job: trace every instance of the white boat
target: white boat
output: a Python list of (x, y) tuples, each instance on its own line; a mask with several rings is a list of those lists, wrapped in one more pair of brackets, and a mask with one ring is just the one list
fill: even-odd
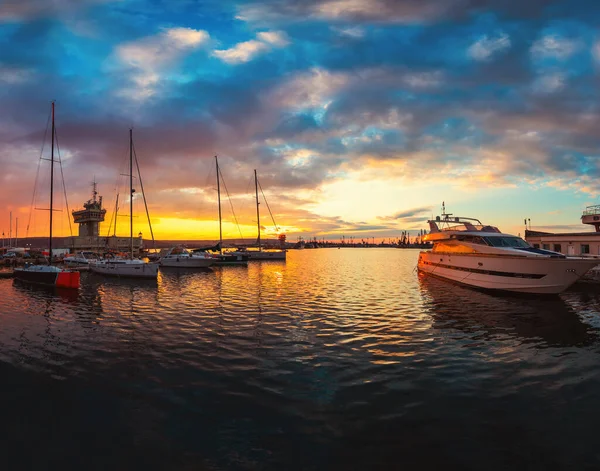
[(142, 278), (151, 278), (156, 279), (157, 277), (159, 265), (156, 263), (151, 263), (138, 259), (124, 259), (115, 258), (111, 259), (99, 260), (98, 261), (90, 263), (90, 270), (95, 273), (111, 276)]
[[(222, 177), (217, 156), (215, 156), (217, 187), (218, 210), (219, 224), (219, 242), (214, 248), (220, 253), (212, 255), (216, 260), (214, 264), (216, 266), (225, 266), (229, 265), (240, 266), (248, 266), (248, 256), (243, 254), (223, 251), (222, 220), (220, 182)], [(198, 253), (204, 249), (198, 249), (193, 252)]]
[[(259, 184), (256, 170), (254, 170), (255, 189), (257, 224), (257, 247), (249, 248), (239, 248), (235, 253), (248, 256), (248, 260), (286, 260), (287, 251), (284, 249), (264, 249), (261, 243), (261, 235), (260, 212), (259, 205), (260, 205), (258, 188), (259, 190)], [(265, 203), (266, 203), (272, 218), (273, 217), (265, 197)], [(273, 218), (273, 223), (277, 228), (277, 226)], [(285, 241), (285, 235), (281, 235), (282, 236)]]
[(52, 101), (51, 114), (51, 121), (52, 125), (51, 134), (52, 143), (50, 160), (51, 164), (49, 222), (49, 240), (48, 265), (41, 265), (27, 264), (22, 268), (15, 268), (13, 272), (15, 279), (28, 283), (52, 286), (59, 288), (78, 289), (80, 286), (80, 276), (79, 272), (67, 269), (63, 269), (52, 265), (53, 261), (53, 190), (54, 158), (54, 143), (56, 135), (55, 122), (55, 103)]
[(216, 258), (206, 253), (198, 252), (200, 253), (193, 253), (183, 247), (174, 247), (166, 250), (159, 258), (159, 264), (163, 267), (197, 268), (208, 268), (213, 265), (214, 265), (217, 260)]
[[(152, 278), (156, 279), (158, 274), (158, 264), (145, 261), (134, 257), (133, 240), (133, 198), (135, 191), (133, 188), (133, 146), (132, 131), (130, 128), (129, 135), (129, 182), (130, 204), (129, 218), (130, 224), (130, 247), (129, 258), (110, 258), (89, 263), (90, 271), (98, 274), (111, 276), (141, 278)], [(138, 176), (143, 193), (143, 187), (139, 173), (139, 165), (138, 168)]]
[(445, 213), (429, 221), (430, 231), (423, 239), (434, 244), (432, 250), (419, 252), (418, 271), (473, 287), (494, 290), (528, 293), (559, 293), (565, 290), (598, 264), (598, 260), (579, 257), (569, 257), (556, 252), (534, 248), (518, 236), (503, 233), (496, 227), (481, 224), (479, 220), (471, 218), (457, 217)]
[(88, 266), (90, 262), (95, 262), (98, 260), (98, 256), (95, 252), (89, 251), (82, 251), (72, 255), (66, 256), (62, 262), (67, 266)]

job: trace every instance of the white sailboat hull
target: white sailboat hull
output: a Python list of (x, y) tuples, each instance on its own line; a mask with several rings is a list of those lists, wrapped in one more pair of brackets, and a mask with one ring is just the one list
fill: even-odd
[(111, 276), (137, 278), (157, 278), (158, 270), (158, 264), (145, 262), (140, 260), (120, 260), (110, 261), (103, 261), (93, 262), (89, 264), (90, 270), (95, 273)]
[(591, 269), (598, 264), (597, 260), (578, 258), (523, 257), (500, 255), (439, 253), (427, 251), (419, 253), (418, 270), (422, 272), (455, 282), (478, 288), (516, 292), (543, 294), (554, 294), (562, 292), (582, 277)]
[(177, 257), (175, 258), (164, 258), (160, 260), (160, 266), (165, 267), (193, 268), (208, 268), (214, 264), (216, 260), (212, 258), (196, 257)]

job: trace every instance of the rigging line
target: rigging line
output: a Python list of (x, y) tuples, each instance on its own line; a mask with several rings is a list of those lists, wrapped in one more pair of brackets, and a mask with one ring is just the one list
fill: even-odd
[(129, 144), (127, 144), (122, 158), (121, 163), (122, 167), (118, 169), (116, 177), (115, 176), (114, 191), (115, 197), (111, 198), (109, 207), (113, 208), (114, 206), (115, 209), (111, 216), (110, 223), (107, 234), (107, 241), (110, 236), (111, 231), (113, 228), (113, 219), (114, 221), (114, 231), (113, 235), (117, 236), (116, 235), (118, 207), (119, 197), (121, 185), (122, 174), (126, 172), (121, 169), (124, 169), (126, 165), (126, 161), (129, 153)]
[[(119, 196), (122, 184), (123, 177), (122, 174), (124, 174), (128, 159), (129, 151), (129, 145), (128, 143), (122, 155), (121, 166), (117, 169), (117, 173), (115, 178), (114, 189), (114, 193), (115, 197), (110, 202), (112, 208), (114, 205), (117, 210)], [(116, 233), (116, 220), (117, 216), (115, 212), (115, 235)], [(111, 227), (112, 225), (112, 217), (111, 219)], [(113, 200), (115, 203), (113, 206)], [(109, 231), (110, 234), (110, 228)]]
[(229, 200), (229, 201), (233, 216), (242, 240), (244, 244), (246, 243), (241, 231), (237, 218), (234, 211), (233, 206), (230, 195), (227, 188), (221, 169), (219, 167), (219, 173), (224, 187)]
[(51, 113), (49, 113), (48, 116), (40, 153), (40, 157), (38, 163), (34, 184), (34, 188), (28, 221), (26, 229), (26, 237), (28, 237), (31, 221), (32, 215), (35, 205), (35, 200), (37, 192), (37, 187), (44, 148), (51, 117)]
[[(252, 196), (248, 199), (244, 198), (243, 204), (242, 207), (242, 214), (246, 214), (250, 212), (249, 208), (251, 207), (251, 206), (255, 208), (256, 204), (254, 201), (254, 196)], [(250, 193), (250, 187), (252, 184), (254, 179), (252, 174), (248, 179), (248, 183), (244, 193), (244, 195), (249, 195)]]
[[(117, 194), (115, 206), (115, 210), (111, 215), (110, 222), (109, 220), (109, 225), (107, 233), (107, 240), (110, 236), (110, 233), (112, 229), (113, 225), (113, 219), (116, 218), (116, 214), (118, 210), (118, 192)], [(115, 236), (116, 234), (116, 228), (115, 230)]]
[(136, 152), (134, 144), (133, 147), (133, 153), (135, 158), (136, 166), (138, 173), (139, 180), (146, 212), (149, 226), (153, 244), (153, 249), (157, 248), (155, 247), (155, 241), (151, 224), (147, 202), (144, 189), (140, 170)]
[(268, 209), (270, 215), (274, 225), (277, 231), (279, 231), (280, 230), (275, 221), (269, 205), (263, 190), (261, 185), (260, 182), (261, 181), (258, 181), (258, 185), (261, 191), (261, 193), (264, 199)]
[[(69, 222), (69, 227), (71, 238), (73, 237), (72, 227), (71, 223), (71, 219), (69, 216), (70, 212), (68, 202), (63, 170), (62, 161), (60, 151), (57, 132), (55, 128), (55, 137), (57, 149), (58, 159), (60, 169), (64, 195), (67, 212), (67, 218)], [(74, 242), (73, 238), (72, 240), (73, 244)]]

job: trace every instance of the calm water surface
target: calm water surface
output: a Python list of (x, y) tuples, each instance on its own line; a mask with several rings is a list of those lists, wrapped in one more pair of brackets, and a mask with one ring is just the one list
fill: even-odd
[(11, 469), (162, 469), (169, 470), (226, 469), (456, 469), (600, 469), (600, 448), (597, 443), (600, 414), (600, 284), (581, 284), (558, 297), (530, 298), (490, 295), (419, 276), (415, 271), (418, 251), (391, 249), (320, 249), (289, 252), (287, 262), (255, 262), (246, 267), (226, 267), (205, 271), (163, 270), (157, 282), (110, 279), (84, 273), (78, 295), (30, 288), (12, 280), (0, 279), (0, 411), (2, 419), (0, 450), (6, 462), (19, 463)]

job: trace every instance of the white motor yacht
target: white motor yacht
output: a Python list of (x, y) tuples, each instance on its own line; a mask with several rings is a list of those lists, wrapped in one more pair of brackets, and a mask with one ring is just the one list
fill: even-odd
[(207, 268), (214, 264), (217, 260), (216, 258), (204, 252), (193, 253), (183, 247), (174, 247), (169, 249), (163, 254), (160, 255), (159, 264), (164, 267), (198, 268)]
[(98, 260), (98, 256), (95, 252), (87, 251), (82, 251), (72, 255), (66, 256), (62, 262), (67, 266), (87, 266), (91, 262), (95, 262)]
[(419, 252), (418, 271), (477, 288), (528, 293), (561, 293), (598, 264), (598, 260), (580, 257), (573, 257), (550, 251), (533, 248), (525, 241), (519, 237), (503, 233), (496, 227), (481, 224), (476, 218), (453, 217), (450, 213), (429, 221), (430, 231), (423, 239), (434, 244), (432, 250)]

